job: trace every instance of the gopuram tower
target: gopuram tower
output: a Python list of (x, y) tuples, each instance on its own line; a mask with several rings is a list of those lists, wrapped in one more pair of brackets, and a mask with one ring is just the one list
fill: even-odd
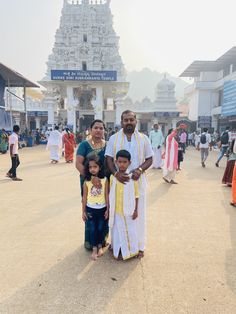
[(85, 130), (94, 118), (103, 119), (108, 126), (112, 127), (120, 122), (120, 116), (123, 99), (126, 95), (128, 91), (129, 85), (126, 81), (126, 76), (124, 66), (119, 51), (119, 38), (116, 34), (113, 27), (113, 19), (110, 7), (110, 0), (64, 0), (59, 29), (56, 31), (54, 47), (51, 54), (48, 59), (46, 77), (40, 82), (46, 89), (44, 101), (47, 105), (48, 109), (48, 125), (52, 126), (57, 123), (66, 124), (74, 129)]

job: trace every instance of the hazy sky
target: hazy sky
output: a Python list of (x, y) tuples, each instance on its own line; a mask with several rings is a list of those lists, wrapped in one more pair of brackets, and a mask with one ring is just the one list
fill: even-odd
[[(139, 70), (145, 67), (155, 70), (165, 71), (177, 76), (194, 60), (214, 60), (236, 44), (236, 23), (235, 14), (236, 4), (235, 0), (197, 0), (112, 0), (111, 4), (114, 17), (114, 26), (117, 33), (120, 37), (120, 53), (127, 70)], [(0, 0), (0, 61), (17, 70), (32, 80), (37, 81), (43, 78), (46, 68), (46, 62), (53, 46), (55, 32), (59, 25), (59, 20), (64, 0)]]

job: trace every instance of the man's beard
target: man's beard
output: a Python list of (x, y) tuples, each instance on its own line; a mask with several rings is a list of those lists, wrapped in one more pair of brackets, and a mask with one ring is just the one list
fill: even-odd
[(134, 133), (135, 127), (132, 125), (127, 125), (125, 128), (125, 132), (130, 134), (133, 133)]

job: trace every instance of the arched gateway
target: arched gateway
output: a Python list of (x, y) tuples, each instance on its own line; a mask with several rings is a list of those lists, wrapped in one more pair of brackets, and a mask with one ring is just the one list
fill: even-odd
[(110, 0), (82, 0), (76, 1), (64, 0), (59, 29), (56, 32), (54, 47), (47, 63), (47, 70), (46, 77), (39, 83), (46, 88), (44, 101), (47, 105), (48, 109), (48, 125), (52, 126), (56, 123), (60, 123), (70, 125), (75, 130), (77, 129), (82, 130), (87, 128), (91, 120), (95, 118), (103, 119), (107, 125), (111, 127), (120, 122), (120, 116), (123, 100), (128, 91), (129, 85), (126, 81), (125, 69), (121, 58), (119, 54), (119, 39), (113, 28), (113, 21), (110, 6)]

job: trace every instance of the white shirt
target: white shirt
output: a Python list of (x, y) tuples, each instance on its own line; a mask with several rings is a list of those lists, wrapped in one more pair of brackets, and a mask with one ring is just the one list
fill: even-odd
[(9, 147), (13, 144), (12, 154), (18, 154), (18, 148), (19, 144), (18, 135), (14, 132), (10, 135), (9, 140)]
[(57, 146), (61, 147), (62, 145), (62, 137), (61, 133), (57, 130), (53, 130), (55, 131), (52, 131), (49, 137), (48, 142), (48, 146)]
[(159, 128), (156, 132), (156, 130), (152, 130), (150, 133), (149, 137), (151, 144), (153, 148), (157, 148), (158, 146), (162, 146), (164, 141), (164, 138), (161, 130)]
[[(128, 137), (124, 135), (124, 141), (122, 149), (128, 150), (131, 155), (131, 164), (129, 168), (130, 171), (136, 169), (141, 166), (139, 159), (138, 144), (136, 140), (136, 138), (134, 134), (132, 134), (131, 141), (129, 142), (127, 138)], [(111, 136), (107, 144), (106, 149), (105, 155), (111, 157), (115, 160), (114, 151), (114, 146), (117, 134), (113, 134), (115, 135)], [(147, 159), (153, 156), (153, 152), (150, 141), (146, 135), (143, 135), (145, 142), (146, 142), (144, 154), (144, 158)], [(143, 162), (145, 161), (144, 159)]]
[[(204, 132), (199, 136), (200, 148), (209, 148), (209, 144), (211, 143), (211, 135), (207, 133)], [(206, 136), (206, 143), (204, 144), (201, 143), (201, 135), (202, 135), (205, 134)]]

